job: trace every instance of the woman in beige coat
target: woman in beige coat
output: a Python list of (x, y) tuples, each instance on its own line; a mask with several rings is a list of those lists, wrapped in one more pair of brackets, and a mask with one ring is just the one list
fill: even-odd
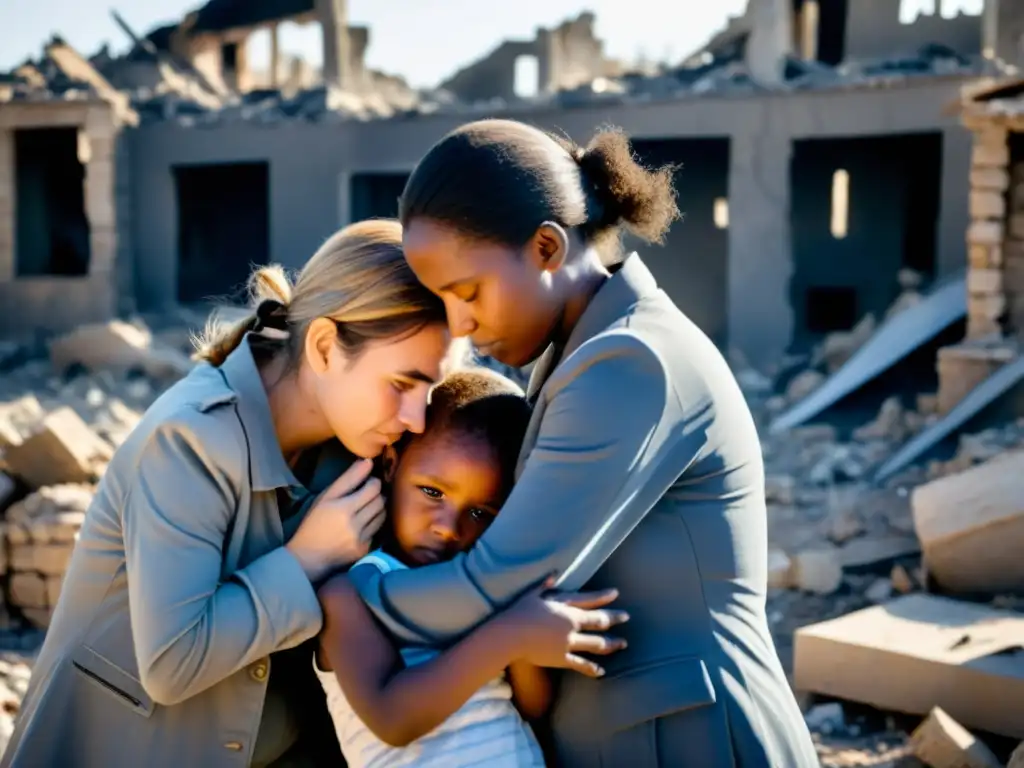
[(399, 224), (377, 220), (351, 226), (331, 237), (307, 264), (292, 287), (280, 269), (260, 268), (251, 281), (258, 310), (239, 326), (211, 332), (199, 354), (205, 362), (160, 397), (115, 456), (89, 510), (12, 739), (0, 766), (182, 767), (316, 764), (306, 756), (340, 757), (336, 744), (305, 740), (324, 706), (306, 642), (320, 631), (322, 619), (314, 586), (324, 575), (363, 556), (384, 515), (378, 480), (369, 477), (371, 461), (358, 460), (318, 498), (304, 504), (301, 466), (315, 448), (336, 437), (355, 458), (372, 459), (406, 430), (421, 431), (429, 386), (440, 377), (449, 342), (442, 303), (418, 284), (403, 259)]

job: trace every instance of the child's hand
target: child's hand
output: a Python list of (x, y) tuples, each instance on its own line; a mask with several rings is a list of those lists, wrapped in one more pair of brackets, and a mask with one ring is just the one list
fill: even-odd
[(513, 648), (517, 650), (517, 658), (537, 666), (571, 669), (591, 677), (601, 677), (605, 672), (595, 661), (576, 655), (580, 653), (607, 655), (626, 647), (623, 639), (594, 633), (605, 630), (627, 621), (629, 617), (625, 612), (603, 608), (619, 597), (616, 589), (588, 593), (576, 592), (556, 594), (544, 594), (553, 583), (550, 579), (543, 587), (533, 590), (522, 597), (499, 617), (504, 629), (515, 636)]
[(333, 568), (349, 565), (368, 553), (373, 536), (384, 522), (384, 500), (381, 494), (381, 482), (376, 478), (367, 478), (373, 465), (370, 460), (362, 460), (355, 463), (322, 493), (286, 546), (296, 558), (311, 581), (315, 581)]

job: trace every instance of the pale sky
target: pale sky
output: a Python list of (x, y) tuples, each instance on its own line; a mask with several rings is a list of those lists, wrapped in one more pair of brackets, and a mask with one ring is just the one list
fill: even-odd
[[(604, 39), (609, 56), (634, 62), (641, 54), (648, 59), (677, 61), (691, 53), (724, 24), (728, 15), (741, 14), (747, 0), (489, 0), (348, 0), (350, 23), (370, 26), (372, 36), (366, 59), (370, 67), (403, 76), (414, 86), (432, 86), (508, 38), (532, 39), (537, 26), (552, 26), (588, 8), (597, 14), (597, 35)], [(56, 32), (85, 55), (91, 55), (106, 41), (116, 53), (127, 49), (129, 40), (109, 15), (113, 7), (142, 35), (156, 25), (177, 20), (187, 11), (203, 5), (203, 0), (0, 0), (0, 71), (7, 71), (30, 56), (38, 58), (44, 42)], [(280, 31), (281, 48), (286, 53), (302, 52), (310, 62), (320, 64), (321, 44), (318, 25), (286, 25)], [(256, 67), (270, 54), (267, 39), (253, 42), (250, 54)]]

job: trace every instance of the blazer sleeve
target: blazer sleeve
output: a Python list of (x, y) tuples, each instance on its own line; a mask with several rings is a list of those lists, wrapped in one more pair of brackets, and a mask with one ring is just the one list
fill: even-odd
[[(351, 576), (364, 600), (387, 629), (408, 642), (443, 643), (464, 633), (552, 573), (562, 573), (588, 545), (595, 545), (611, 526), (606, 526), (615, 500), (630, 474), (643, 463), (650, 441), (671, 409), (669, 384), (661, 359), (641, 340), (631, 334), (619, 333), (588, 342), (557, 369), (545, 388), (548, 399), (535, 444), (512, 494), (488, 530), (470, 551), (444, 563), (381, 575), (366, 570)], [(693, 453), (700, 448), (694, 436)]]
[[(128, 589), (133, 637), (142, 685), (155, 702), (166, 705), (177, 704), (209, 688), (246, 665), (270, 653), (297, 645), (317, 634), (323, 619), (313, 587), (293, 556), (283, 546), (261, 556), (222, 582), (222, 551), (235, 517), (239, 496), (238, 479), (247, 477), (245, 444), (219, 423), (203, 425), (204, 414), (196, 413), (158, 427), (142, 449), (137, 469), (128, 487), (123, 515)], [(234, 461), (238, 467), (224, 467)]]

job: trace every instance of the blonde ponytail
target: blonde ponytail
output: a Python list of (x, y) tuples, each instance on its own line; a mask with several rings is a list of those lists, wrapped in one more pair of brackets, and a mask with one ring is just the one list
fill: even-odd
[[(212, 317), (203, 335), (195, 341), (197, 359), (218, 366), (237, 348), (247, 333), (253, 332), (254, 349), (272, 354), (287, 352), (294, 362), (299, 357), (310, 322), (322, 316), (337, 322), (339, 339), (349, 354), (356, 354), (368, 341), (411, 333), (430, 323), (445, 321), (443, 303), (419, 283), (406, 262), (401, 247), (402, 228), (395, 220), (370, 220), (348, 226), (329, 238), (303, 268), (293, 284), (284, 269), (275, 265), (257, 268), (249, 279), (248, 289), (252, 314), (233, 325)], [(284, 331), (268, 332), (260, 315), (269, 302)]]

